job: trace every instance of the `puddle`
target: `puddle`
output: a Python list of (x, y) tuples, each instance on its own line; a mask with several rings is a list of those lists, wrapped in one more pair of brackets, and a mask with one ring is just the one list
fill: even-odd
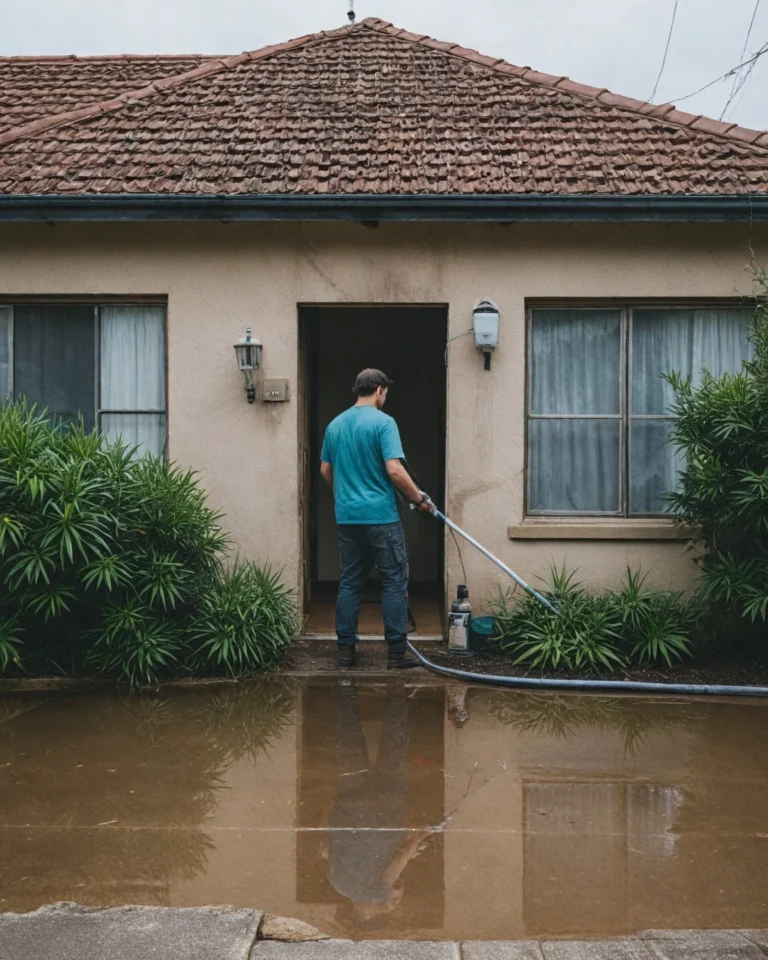
[(765, 926), (768, 909), (768, 701), (681, 701), (532, 695), (399, 678), (389, 683), (284, 678), (176, 689), (156, 696), (27, 694), (0, 695), (0, 909), (24, 911), (61, 899), (102, 906), (132, 903), (178, 906), (229, 903), (300, 918), (336, 936), (431, 939), (503, 939), (621, 935), (648, 928), (752, 928)]

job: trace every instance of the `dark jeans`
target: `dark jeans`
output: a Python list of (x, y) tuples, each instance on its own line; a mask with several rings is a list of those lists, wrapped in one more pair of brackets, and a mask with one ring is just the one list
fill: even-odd
[(395, 647), (404, 647), (407, 639), (408, 623), (407, 597), (408, 569), (404, 531), (401, 522), (382, 525), (338, 525), (341, 571), (336, 614), (336, 627), (339, 646), (350, 647), (356, 645), (361, 591), (369, 574), (375, 565), (380, 575), (385, 636), (387, 643)]

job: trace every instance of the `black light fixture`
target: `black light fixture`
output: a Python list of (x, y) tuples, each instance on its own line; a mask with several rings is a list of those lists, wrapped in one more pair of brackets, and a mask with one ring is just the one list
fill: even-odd
[(236, 342), (234, 346), (239, 370), (243, 373), (245, 381), (245, 388), (249, 404), (254, 404), (256, 395), (253, 379), (253, 371), (257, 371), (261, 364), (262, 343), (253, 337), (251, 328), (247, 328), (245, 337)]

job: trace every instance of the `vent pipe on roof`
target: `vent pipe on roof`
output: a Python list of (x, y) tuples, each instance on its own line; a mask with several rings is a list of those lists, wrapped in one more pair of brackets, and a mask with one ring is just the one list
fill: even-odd
[(356, 16), (354, 8), (354, 0), (349, 0), (349, 4), (348, 17), (350, 23), (354, 23)]

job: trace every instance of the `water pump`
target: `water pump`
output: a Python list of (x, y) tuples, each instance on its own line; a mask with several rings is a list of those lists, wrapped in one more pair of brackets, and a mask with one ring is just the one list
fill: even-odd
[(450, 651), (454, 653), (469, 653), (469, 630), (472, 612), (469, 600), (469, 592), (466, 585), (459, 585), (457, 591), (457, 597), (451, 604), (449, 615), (449, 622), (448, 645)]

